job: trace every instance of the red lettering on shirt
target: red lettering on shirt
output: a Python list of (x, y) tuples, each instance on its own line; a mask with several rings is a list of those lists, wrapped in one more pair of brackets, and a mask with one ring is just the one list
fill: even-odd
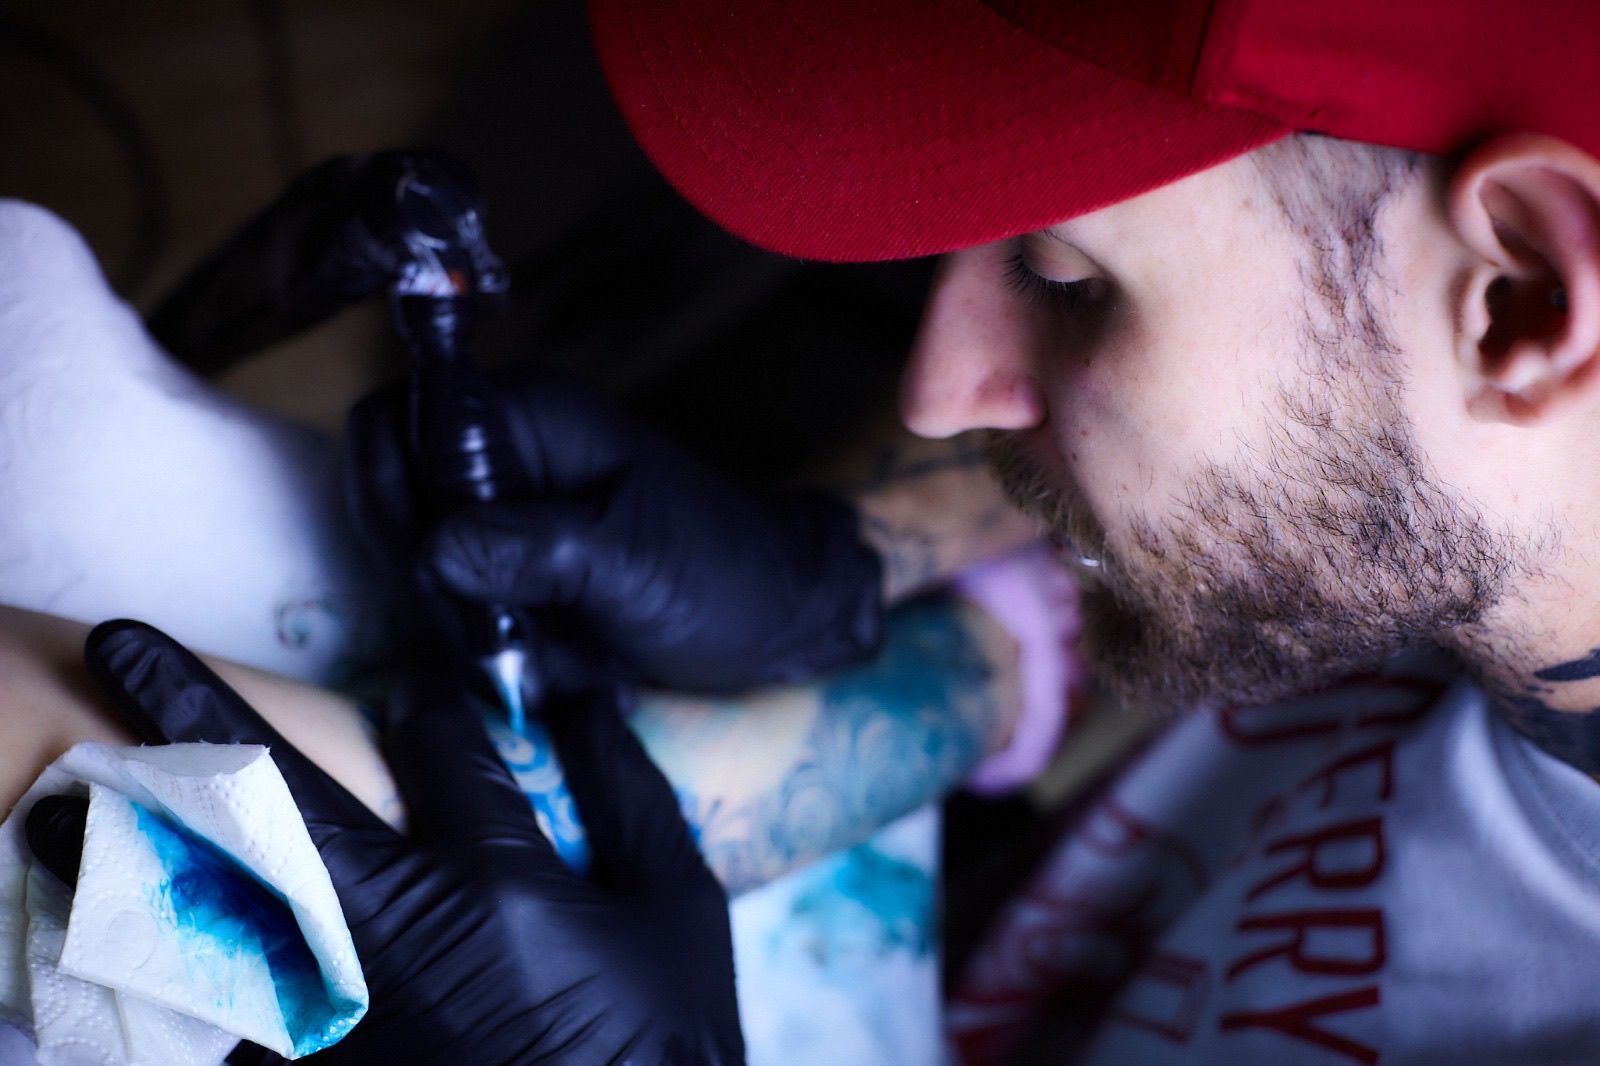
[(1222, 1031), (1252, 1028), (1272, 1029), (1292, 1038), (1319, 1046), (1364, 1064), (1376, 1064), (1380, 1058), (1378, 1050), (1337, 1033), (1319, 1027), (1313, 1022), (1327, 1015), (1371, 1008), (1380, 1004), (1379, 987), (1369, 986), (1357, 990), (1318, 998), (1275, 1010), (1237, 1012), (1224, 1015), (1218, 1023)]
[[(1235, 926), (1238, 932), (1286, 930), (1292, 934), (1287, 940), (1238, 959), (1226, 972), (1226, 979), (1230, 982), (1249, 969), (1272, 958), (1287, 956), (1295, 971), (1306, 974), (1353, 976), (1370, 974), (1380, 969), (1386, 961), (1386, 944), (1383, 914), (1379, 908), (1355, 908), (1349, 909), (1295, 911), (1244, 918)], [(1366, 931), (1368, 948), (1364, 958), (1316, 956), (1305, 949), (1307, 934), (1316, 929), (1355, 929)]]
[(1378, 801), (1386, 801), (1391, 798), (1393, 787), (1393, 763), (1395, 744), (1394, 739), (1387, 739), (1362, 750), (1337, 759), (1309, 776), (1297, 787), (1296, 791), (1308, 790), (1319, 781), (1323, 784), (1322, 796), (1318, 803), (1319, 807), (1325, 809), (1333, 802), (1337, 788), (1337, 779), (1343, 773), (1369, 763), (1377, 763), (1380, 771), (1380, 783), (1377, 794)]
[[(1295, 974), (1333, 978), (1369, 977), (1381, 971), (1387, 960), (1387, 928), (1381, 907), (1334, 907), (1242, 916), (1235, 925), (1235, 934), (1277, 933), (1274, 942), (1243, 952), (1224, 973), (1228, 983), (1274, 959), (1286, 959)], [(1382, 817), (1376, 815), (1337, 823), (1267, 841), (1260, 853), (1264, 864), (1283, 854), (1293, 861), (1260, 880), (1246, 895), (1247, 903), (1298, 880), (1318, 892), (1355, 890), (1374, 884), (1386, 866), (1386, 848)], [(1380, 1050), (1320, 1025), (1323, 1016), (1372, 1009), (1380, 1004), (1380, 986), (1372, 984), (1275, 1009), (1228, 1012), (1217, 1021), (1222, 1032), (1264, 1027), (1362, 1063), (1377, 1063)], [(1324, 811), (1339, 800), (1387, 804), (1395, 792), (1395, 739), (1388, 736), (1357, 751), (1341, 755), (1324, 764), (1261, 812), (1258, 826), (1285, 812), (1291, 796), (1303, 795)], [(1424, 712), (1426, 705), (1395, 710), (1372, 710), (1339, 725), (1341, 730), (1394, 726)]]
[(1184, 885), (1186, 891), (1202, 890), (1210, 881), (1205, 862), (1186, 841), (1177, 835), (1140, 817), (1130, 810), (1114, 794), (1108, 794), (1097, 803), (1084, 820), (1081, 836), (1086, 849), (1108, 858), (1121, 858), (1141, 852), (1163, 855), (1188, 872), (1194, 886)]
[[(1245, 899), (1253, 901), (1272, 889), (1302, 876), (1313, 889), (1346, 889), (1370, 885), (1382, 872), (1386, 859), (1381, 817), (1371, 817), (1328, 826), (1317, 830), (1280, 839), (1267, 845), (1263, 853), (1268, 856), (1298, 850), (1304, 853), (1298, 862), (1268, 877), (1251, 889)], [(1332, 845), (1364, 840), (1368, 842), (1370, 859), (1365, 866), (1351, 869), (1330, 869), (1318, 859)]]
[(1143, 1029), (1177, 1044), (1187, 1044), (1195, 1032), (1210, 994), (1210, 970), (1204, 960), (1158, 950), (1151, 955), (1129, 981), (1111, 1014), (1112, 1018), (1130, 1026)]

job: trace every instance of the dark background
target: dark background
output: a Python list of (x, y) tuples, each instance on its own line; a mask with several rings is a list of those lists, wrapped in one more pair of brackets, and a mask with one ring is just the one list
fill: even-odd
[[(843, 267), (808, 264), (759, 252), (705, 223), (658, 179), (634, 147), (602, 84), (580, 3), (501, 0), (143, 0), (133, 3), (13, 0), (0, 13), (0, 192), (50, 206), (84, 233), (119, 292), (147, 312), (198, 259), (268, 201), (300, 170), (330, 155), (404, 145), (443, 146), (471, 164), (487, 197), (490, 240), (512, 271), (511, 311), (481, 331), (481, 358), (488, 363), (534, 360), (592, 380), (732, 473), (760, 482), (783, 478), (848, 440), (867, 414), (887, 408), (895, 373), (911, 336), (928, 272), (927, 263)], [(363, 307), (223, 374), (217, 384), (238, 396), (333, 429), (356, 397), (400, 368), (382, 306)]]

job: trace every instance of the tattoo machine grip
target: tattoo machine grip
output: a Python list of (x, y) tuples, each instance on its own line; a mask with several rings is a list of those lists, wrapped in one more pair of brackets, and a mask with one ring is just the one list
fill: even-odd
[[(415, 359), (410, 391), (410, 439), (423, 504), (435, 518), (463, 505), (526, 494), (530, 488), (510, 448), (508, 432), (489, 385), (462, 356), (468, 320), (470, 296), (396, 296), (394, 309), (402, 331), (411, 342)], [(505, 604), (462, 605), (462, 624), (471, 649), (486, 668), (520, 733), (523, 698), (536, 699), (534, 672), (529, 669), (533, 646), (528, 624), (519, 611)]]

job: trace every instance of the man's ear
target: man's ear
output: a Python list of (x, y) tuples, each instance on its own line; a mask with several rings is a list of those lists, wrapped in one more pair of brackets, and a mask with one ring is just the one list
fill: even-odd
[(1476, 150), (1457, 168), (1447, 191), (1452, 227), (1478, 258), (1457, 287), (1460, 357), (1471, 373), (1470, 407), (1475, 417), (1521, 425), (1539, 424), (1576, 407), (1600, 401), (1600, 161), (1569, 144), (1537, 133), (1499, 137)]

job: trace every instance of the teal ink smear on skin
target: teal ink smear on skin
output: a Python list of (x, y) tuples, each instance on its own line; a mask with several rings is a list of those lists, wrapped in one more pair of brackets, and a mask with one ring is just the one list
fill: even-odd
[(354, 1004), (335, 999), (324, 984), (319, 964), (309, 948), (287, 903), (221, 850), (139, 804), (131, 803), (138, 825), (160, 861), (166, 878), (160, 890), (168, 899), (183, 934), (197, 942), (189, 953), (196, 957), (253, 955), (266, 958), (285, 1024), (297, 1056), (323, 1049), (341, 1039), (361, 1017)]
[[(809, 924), (818, 933), (819, 945), (846, 943), (867, 944), (879, 955), (902, 949), (922, 957), (933, 949), (932, 928), (935, 916), (934, 886), (929, 872), (913, 864), (894, 857), (869, 844), (861, 844), (832, 859), (832, 868), (796, 898), (791, 911), (793, 919)], [(824, 966), (833, 960), (820, 958)]]

